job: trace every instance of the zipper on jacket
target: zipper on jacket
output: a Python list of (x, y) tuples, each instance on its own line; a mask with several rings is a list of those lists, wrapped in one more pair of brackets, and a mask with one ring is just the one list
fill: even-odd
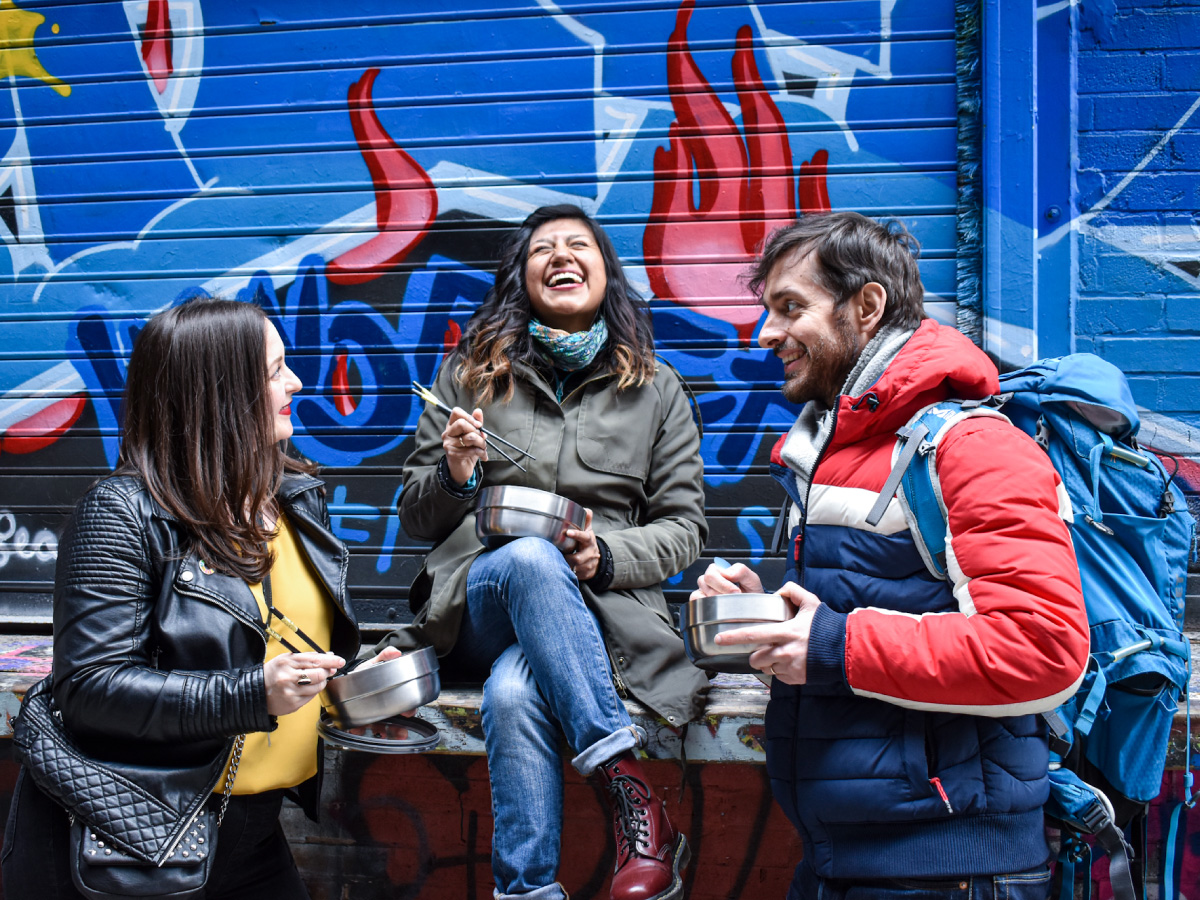
[(816, 473), (835, 434), (839, 403), (836, 401), (831, 410), (831, 421), (827, 439), (821, 447), (812, 468), (804, 499), (804, 504), (800, 511), (800, 517), (798, 525), (798, 533), (793, 545), (794, 558), (796, 562), (796, 573), (798, 578), (802, 576), (802, 560), (803, 538), (806, 527), (810, 504), (811, 492)]
[(263, 623), (259, 620), (250, 617), (241, 610), (231, 604), (227, 605), (216, 600), (204, 592), (184, 588), (176, 585), (175, 589), (182, 595), (189, 596), (218, 607), (238, 620), (251, 627), (263, 641), (264, 647), (264, 655), (268, 642), (268, 638)]
[(629, 694), (627, 686), (620, 674), (616, 661), (612, 657), (611, 652), (609, 652), (610, 663), (613, 685), (618, 694), (623, 700), (629, 698)]
[(159, 670), (159, 661), (161, 653), (161, 647), (156, 647), (153, 652), (151, 658), (152, 666), (155, 670)]
[(949, 814), (954, 815), (954, 810), (950, 802), (939, 777), (934, 777), (929, 779), (930, 784), (934, 787), (944, 804)]
[(563, 396), (562, 400), (557, 400), (561, 409), (569, 399), (595, 381), (604, 379), (608, 377), (610, 373), (593, 373), (569, 392)]

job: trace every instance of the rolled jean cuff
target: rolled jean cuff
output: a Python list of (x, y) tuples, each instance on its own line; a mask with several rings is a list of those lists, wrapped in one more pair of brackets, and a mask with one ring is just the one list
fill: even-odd
[(630, 724), (595, 742), (572, 760), (573, 767), (583, 776), (587, 776), (599, 766), (629, 750), (646, 745), (647, 733), (639, 726)]
[(517, 894), (511, 894), (501, 893), (498, 889), (494, 889), (493, 895), (496, 900), (568, 900), (568, 894), (559, 882), (554, 883), (540, 887), (528, 892)]

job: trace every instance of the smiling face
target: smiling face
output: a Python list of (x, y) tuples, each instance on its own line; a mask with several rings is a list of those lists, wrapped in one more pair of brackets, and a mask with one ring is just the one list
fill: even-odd
[(548, 327), (572, 333), (586, 330), (590, 328), (603, 301), (607, 284), (606, 270), (600, 249), (588, 224), (580, 219), (558, 219), (544, 223), (532, 234), (525, 262), (525, 281), (533, 315)]
[(815, 254), (798, 250), (780, 259), (772, 268), (764, 284), (762, 300), (767, 312), (758, 340), (760, 345), (773, 351), (783, 362), (785, 381), (781, 389), (786, 399), (794, 403), (804, 403), (816, 399), (831, 407), (865, 344), (851, 322), (853, 299), (838, 309), (834, 297), (814, 277), (817, 262)]
[(276, 442), (285, 440), (293, 434), (293, 428), (290, 417), (292, 396), (302, 388), (301, 380), (286, 366), (284, 344), (275, 326), (268, 321), (265, 325), (265, 345), (268, 368), (268, 389), (273, 416), (274, 438)]

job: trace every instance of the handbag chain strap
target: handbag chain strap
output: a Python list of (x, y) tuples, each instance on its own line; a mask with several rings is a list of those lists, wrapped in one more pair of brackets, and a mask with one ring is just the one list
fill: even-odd
[(217, 828), (221, 825), (225, 816), (232, 792), (233, 784), (237, 774), (245, 742), (246, 734), (239, 734), (235, 741), (226, 779), (220, 808), (217, 818)]

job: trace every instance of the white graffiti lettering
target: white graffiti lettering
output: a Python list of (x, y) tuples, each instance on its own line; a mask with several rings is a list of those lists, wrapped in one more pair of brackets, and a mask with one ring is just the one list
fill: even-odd
[(24, 526), (19, 526), (16, 515), (7, 510), (0, 510), (0, 569), (4, 568), (13, 556), (23, 560), (51, 561), (57, 558), (57, 539), (54, 533), (47, 529), (40, 529), (30, 537), (30, 529)]

